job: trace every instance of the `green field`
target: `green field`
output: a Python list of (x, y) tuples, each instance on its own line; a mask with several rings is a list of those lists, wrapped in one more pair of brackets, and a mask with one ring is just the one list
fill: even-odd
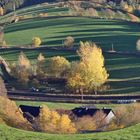
[[(85, 104), (79, 104), (65, 103), (58, 103), (46, 102), (42, 102), (28, 101), (16, 101), (16, 103), (19, 107), (19, 105), (24, 105), (37, 106), (46, 105), (51, 109), (72, 109), (76, 107), (78, 107), (83, 105)], [(109, 108), (113, 108), (120, 105), (116, 104), (95, 104), (96, 107), (103, 108), (104, 107)]]
[[(139, 140), (140, 138), (140, 124), (138, 124), (136, 125), (131, 127), (118, 130), (109, 132), (103, 132), (97, 133), (83, 134), (65, 135), (50, 134), (40, 133), (38, 131), (38, 133), (26, 131), (21, 130), (9, 127), (4, 125), (0, 125), (0, 140), (35, 140), (33, 139), (40, 140), (71, 140), (69, 139), (76, 140), (129, 140)], [(43, 104), (48, 106), (49, 108), (53, 109), (60, 108), (67, 109), (71, 109), (75, 107), (82, 105), (80, 104), (66, 104), (58, 103), (34, 102), (20, 101), (16, 101), (17, 105), (23, 104), (30, 105), (38, 106)], [(112, 108), (119, 105), (97, 105), (97, 107), (107, 107)]]
[(6, 125), (0, 125), (0, 140), (35, 140), (33, 139), (40, 140), (139, 140), (140, 138), (140, 124), (127, 128), (125, 128), (120, 130), (109, 132), (104, 132), (92, 134), (83, 134), (65, 135), (49, 134), (41, 133), (29, 132), (5, 126)]
[(55, 18), (57, 17), (49, 19), (47, 18), (36, 18), (20, 21), (18, 23), (12, 24), (8, 26), (7, 27), (5, 31), (6, 34), (5, 37), (6, 40), (9, 45), (26, 45), (31, 44), (32, 37), (37, 36), (39, 36), (42, 40), (42, 44), (49, 46), (62, 46), (62, 42), (66, 37), (72, 35), (75, 39), (75, 43), (79, 43), (80, 40), (85, 41), (93, 41), (97, 43), (99, 45), (105, 50), (110, 50), (113, 43), (114, 45), (115, 50), (120, 51), (135, 51), (135, 46), (136, 42), (139, 37), (139, 31), (140, 33), (139, 24), (123, 21), (113, 20), (97, 19), (85, 17), (61, 17)]
[[(130, 51), (128, 52), (136, 51), (136, 41), (139, 39), (140, 27), (139, 23), (133, 23), (125, 21), (120, 20), (102, 19), (97, 19), (86, 17), (66, 17), (58, 16), (59, 13), (63, 14), (68, 12), (67, 8), (58, 7), (54, 6), (38, 5), (39, 6), (34, 6), (19, 10), (16, 12), (20, 15), (38, 14), (44, 12), (50, 13), (50, 17), (53, 12), (53, 16), (57, 16), (59, 17), (44, 18), (38, 17), (30, 19), (22, 20), (17, 23), (9, 24), (11, 25), (6, 26), (5, 33), (5, 39), (8, 44), (13, 46), (30, 45), (33, 37), (38, 35), (42, 40), (42, 44), (48, 47), (52, 47), (56, 46), (62, 48), (63, 40), (68, 36), (73, 36), (75, 39), (75, 47), (77, 47), (80, 41), (93, 41), (103, 49), (103, 51), (107, 51), (111, 49), (113, 43), (113, 45), (115, 50), (118, 51)], [(108, 54), (104, 54), (105, 60), (105, 65), (110, 75), (109, 79), (124, 80), (130, 80), (125, 82), (111, 82), (111, 88), (104, 93), (133, 93), (139, 93), (140, 90), (139, 83), (132, 83), (132, 81), (140, 81), (140, 58), (139, 56)], [(62, 51), (43, 49), (37, 50), (28, 50), (24, 51), (30, 60), (34, 61), (37, 57), (40, 52), (47, 58), (58, 55), (66, 57), (69, 61), (77, 60), (78, 58), (75, 52), (69, 51)], [(21, 51), (16, 49), (14, 50), (0, 50), (0, 54), (10, 63), (17, 60), (17, 57)]]

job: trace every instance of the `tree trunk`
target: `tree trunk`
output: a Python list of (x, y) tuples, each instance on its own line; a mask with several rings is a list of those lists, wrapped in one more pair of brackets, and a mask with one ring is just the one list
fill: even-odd
[(97, 95), (97, 91), (96, 90), (94, 91), (95, 95)]
[(81, 100), (83, 103), (84, 98), (83, 97), (83, 89), (81, 87), (80, 90), (79, 89), (81, 96)]

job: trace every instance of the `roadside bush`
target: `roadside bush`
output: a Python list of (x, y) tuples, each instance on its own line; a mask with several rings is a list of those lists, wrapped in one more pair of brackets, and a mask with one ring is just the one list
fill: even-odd
[(0, 120), (6, 124), (10, 126), (26, 130), (32, 130), (32, 127), (30, 123), (24, 118), (23, 117), (22, 113), (16, 105), (14, 101), (9, 100), (9, 99), (4, 97), (0, 97)]
[(68, 115), (62, 114), (64, 115), (60, 115), (55, 111), (51, 111), (48, 107), (44, 106), (40, 109), (40, 113), (38, 118), (36, 118), (35, 124), (37, 131), (45, 132), (54, 133), (76, 133), (76, 129), (74, 125), (69, 118)]
[(32, 46), (35, 47), (39, 47), (41, 43), (41, 39), (38, 37), (33, 37), (32, 42)]

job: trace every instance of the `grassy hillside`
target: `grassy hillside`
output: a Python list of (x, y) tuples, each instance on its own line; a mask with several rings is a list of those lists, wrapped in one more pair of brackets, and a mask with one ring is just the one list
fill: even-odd
[(73, 140), (129, 140), (139, 140), (140, 138), (140, 124), (127, 128), (115, 131), (109, 132), (98, 133), (92, 134), (84, 134), (66, 135), (49, 134), (41, 133), (29, 132), (20, 130), (5, 126), (6, 125), (0, 125), (0, 140), (34, 140), (34, 139), (39, 140)]
[[(72, 109), (76, 107), (82, 106), (84, 104), (79, 104), (65, 103), (58, 103), (46, 102), (42, 102), (28, 101), (16, 101), (16, 103), (19, 107), (19, 105), (24, 105), (37, 106), (46, 105), (51, 109), (59, 109), (57, 108), (61, 109), (59, 108), (64, 109)], [(105, 107), (108, 108), (113, 108), (120, 105), (116, 104), (97, 104), (94, 106), (101, 108)]]
[[(17, 15), (30, 15), (35, 18), (30, 19), (22, 20), (17, 23), (13, 23), (6, 27), (5, 32), (5, 36), (6, 42), (10, 45), (16, 45), (18, 46), (31, 44), (33, 36), (39, 36), (42, 40), (42, 44), (48, 47), (52, 47), (57, 46), (61, 48), (63, 44), (63, 40), (68, 36), (73, 36), (75, 39), (75, 46), (78, 46), (79, 41), (93, 41), (98, 45), (105, 51), (110, 50), (113, 44), (115, 50), (118, 51), (125, 51), (123, 52), (130, 51), (128, 52), (136, 51), (135, 47), (136, 42), (139, 38), (140, 26), (138, 23), (133, 23), (125, 21), (120, 20), (98, 19), (91, 18), (85, 17), (63, 17), (59, 16), (69, 12), (69, 8), (57, 7), (54, 5), (46, 5), (42, 4), (42, 5), (33, 6), (21, 9), (17, 11)], [(132, 83), (131, 81), (135, 79), (140, 81), (140, 57), (124, 55), (104, 54), (105, 60), (105, 65), (110, 75), (109, 79), (116, 79), (129, 80), (129, 82), (120, 82), (116, 83), (112, 82), (111, 84), (111, 88), (105, 92), (110, 93), (139, 93), (140, 88), (138, 83)], [(71, 51), (54, 51), (46, 49), (36, 50), (27, 50), (23, 52), (33, 61), (35, 60), (40, 52), (48, 59), (48, 58), (56, 55), (60, 55), (66, 57), (69, 61), (78, 60), (76, 53)], [(17, 56), (19, 55), (20, 50), (0, 50), (0, 54), (10, 63), (17, 60)], [(47, 12), (49, 16), (49, 18), (45, 17), (35, 17), (40, 13), (44, 13)], [(50, 17), (52, 15), (57, 17)]]
[(55, 18), (57, 17), (49, 19), (47, 18), (35, 18), (22, 21), (19, 22), (15, 24), (12, 24), (6, 28), (5, 33), (6, 33), (5, 37), (8, 44), (13, 45), (26, 45), (31, 44), (32, 37), (37, 36), (38, 36), (43, 40), (42, 44), (50, 46), (62, 46), (62, 42), (65, 38), (66, 37), (70, 35), (74, 37), (77, 44), (81, 40), (88, 40), (93, 41), (100, 45), (100, 46), (106, 50), (110, 49), (113, 43), (115, 50), (121, 51), (119, 50), (128, 51), (135, 50), (135, 44), (139, 36), (140, 29), (139, 28), (139, 24), (138, 24), (122, 21), (113, 20), (97, 19), (82, 17), (61, 17)]

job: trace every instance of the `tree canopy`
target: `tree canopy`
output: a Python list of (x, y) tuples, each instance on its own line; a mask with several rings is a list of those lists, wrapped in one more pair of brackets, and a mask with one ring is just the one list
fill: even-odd
[(80, 61), (72, 64), (71, 67), (71, 71), (68, 77), (68, 87), (75, 89), (79, 89), (91, 91), (93, 90), (95, 91), (100, 87), (106, 82), (109, 75), (108, 75), (106, 70), (104, 66), (104, 57), (103, 57), (101, 48), (98, 48), (95, 44), (88, 42), (81, 42), (80, 44), (80, 48), (77, 53), (80, 57)]

